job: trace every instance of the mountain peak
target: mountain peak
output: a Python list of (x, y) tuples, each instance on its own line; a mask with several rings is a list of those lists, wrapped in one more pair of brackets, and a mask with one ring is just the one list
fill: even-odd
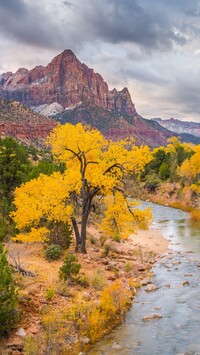
[(52, 61), (56, 61), (60, 60), (60, 61), (68, 59), (78, 61), (77, 57), (76, 56), (73, 52), (73, 51), (69, 49), (66, 49), (60, 53), (55, 57), (54, 57)]
[(93, 104), (104, 109), (121, 113), (125, 113), (129, 115), (135, 115), (136, 111), (129, 92), (126, 87), (120, 91), (114, 90), (110, 91), (107, 84), (103, 79), (100, 74), (96, 73), (86, 65), (81, 63), (71, 49), (66, 49), (56, 56), (46, 67), (38, 66), (31, 70), (24, 69), (19, 69), (16, 73), (7, 75), (3, 74), (0, 83), (0, 98), (11, 99), (17, 100), (30, 107), (39, 105), (57, 103), (65, 109), (80, 102)]

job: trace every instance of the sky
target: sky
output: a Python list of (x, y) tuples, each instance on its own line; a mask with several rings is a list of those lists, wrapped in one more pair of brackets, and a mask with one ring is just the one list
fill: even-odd
[(10, 71), (15, 72), (18, 68), (23, 67), (30, 69), (37, 65), (47, 65), (54, 57), (65, 49), (71, 49), (75, 53), (79, 60), (100, 73), (108, 84), (110, 89), (128, 87), (137, 110), (140, 115), (147, 118), (159, 117), (170, 118), (200, 122), (200, 0), (68, 0), (0, 0), (0, 73)]

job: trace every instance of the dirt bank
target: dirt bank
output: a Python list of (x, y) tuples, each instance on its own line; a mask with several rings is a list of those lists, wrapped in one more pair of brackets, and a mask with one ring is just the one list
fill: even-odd
[[(14, 259), (19, 262), (23, 269), (31, 271), (35, 276), (24, 276), (17, 272), (14, 277), (19, 290), (20, 307), (24, 312), (20, 323), (7, 340), (1, 344), (2, 349), (7, 349), (7, 354), (43, 354), (49, 351), (53, 354), (77, 354), (88, 349), (92, 344), (121, 321), (125, 313), (133, 301), (135, 295), (145, 279), (152, 277), (151, 268), (154, 263), (167, 249), (168, 243), (157, 229), (141, 230), (130, 236), (127, 240), (120, 243), (108, 240), (102, 242), (102, 234), (91, 225), (88, 229), (88, 255), (78, 255), (77, 259), (81, 266), (80, 276), (82, 281), (78, 284), (62, 283), (58, 279), (59, 269), (63, 263), (65, 254), (59, 261), (48, 262), (44, 258), (44, 246), (40, 244), (21, 244), (9, 243), (7, 247), (9, 256), (12, 263)], [(95, 323), (95, 318), (101, 317), (106, 319), (99, 318), (98, 324)], [(113, 303), (108, 305), (109, 296)], [(93, 331), (98, 326), (98, 332)], [(74, 250), (71, 245), (70, 252)]]

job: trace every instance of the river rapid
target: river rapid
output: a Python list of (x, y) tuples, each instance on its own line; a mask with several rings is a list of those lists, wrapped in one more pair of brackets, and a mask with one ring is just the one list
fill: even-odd
[[(146, 292), (144, 286), (140, 291), (136, 297), (133, 305), (131, 309), (127, 314), (123, 323), (94, 347), (89, 353), (91, 355), (115, 355), (119, 354), (128, 355), (195, 355), (200, 354), (200, 224), (191, 222), (188, 213), (175, 209), (146, 202), (141, 204), (143, 208), (151, 206), (154, 217), (153, 228), (161, 230), (164, 237), (170, 241), (169, 251), (156, 263), (153, 269), (154, 275), (152, 283), (158, 285), (158, 290), (151, 292)], [(143, 317), (154, 314), (152, 313), (157, 313), (163, 318), (145, 321), (144, 322)]]

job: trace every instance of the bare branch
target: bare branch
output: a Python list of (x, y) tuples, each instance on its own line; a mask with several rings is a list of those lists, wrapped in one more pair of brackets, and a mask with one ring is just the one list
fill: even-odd
[(19, 272), (24, 276), (29, 276), (33, 277), (37, 276), (37, 274), (32, 272), (33, 271), (26, 270), (22, 267), (20, 259), (20, 255), (18, 251), (17, 256), (16, 258), (14, 254), (9, 253), (9, 257), (12, 261), (14, 263), (9, 263), (10, 267), (14, 269), (14, 271)]
[(112, 169), (117, 168), (121, 170), (122, 172), (124, 170), (123, 166), (120, 164), (116, 163), (114, 164), (108, 168), (107, 168), (103, 174), (104, 175), (112, 170)]

